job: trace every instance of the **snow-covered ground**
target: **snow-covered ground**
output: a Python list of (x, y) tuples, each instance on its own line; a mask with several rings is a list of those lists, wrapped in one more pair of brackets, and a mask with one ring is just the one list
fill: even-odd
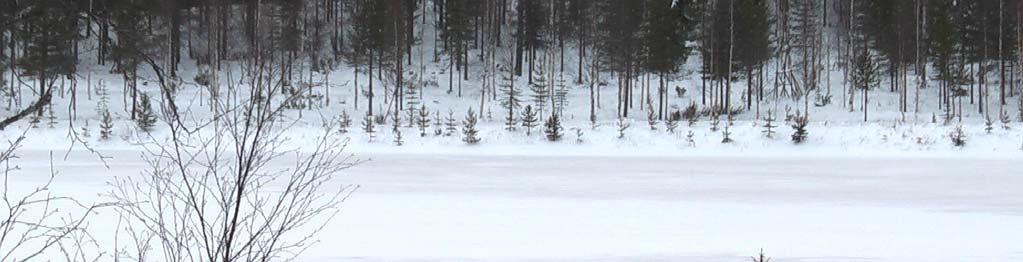
[[(911, 157), (889, 158), (853, 156), (638, 156), (474, 154), (395, 154), (370, 153), (359, 156), (370, 161), (349, 170), (335, 181), (338, 185), (352, 183), (363, 186), (344, 205), (341, 214), (318, 235), (319, 242), (300, 257), (301, 261), (746, 261), (761, 248), (777, 261), (1023, 261), (1023, 180), (1023, 162), (1016, 157)], [(65, 161), (62, 151), (55, 152), (55, 168), (61, 171), (51, 189), (90, 200), (111, 189), (106, 183), (116, 176), (132, 176), (144, 167), (135, 150), (108, 150), (110, 169), (106, 169), (89, 153), (74, 150)], [(49, 151), (25, 149), (18, 162), (24, 174), (44, 174), (48, 169)], [(108, 209), (96, 217), (91, 226), (102, 245), (109, 246), (113, 216)], [(14, 183), (25, 185), (41, 182), (42, 177), (26, 176)]]

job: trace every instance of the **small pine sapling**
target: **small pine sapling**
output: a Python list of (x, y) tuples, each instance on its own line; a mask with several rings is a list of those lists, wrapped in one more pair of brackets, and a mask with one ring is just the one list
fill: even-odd
[(984, 131), (985, 129), (986, 133), (991, 134), (994, 129), (994, 123), (991, 118), (990, 116), (986, 116), (985, 119), (985, 126)]
[(427, 131), (430, 125), (431, 120), (430, 117), (430, 113), (428, 109), (423, 104), (418, 112), (418, 116), (415, 121), (418, 128), (419, 128), (421, 137), (425, 137), (427, 135)]
[(627, 130), (631, 125), (631, 124), (628, 119), (624, 118), (619, 118), (617, 122), (616, 123), (618, 134), (618, 138), (622, 140), (625, 136)]
[(435, 136), (439, 136), (443, 135), (444, 131), (443, 132), (444, 121), (439, 111), (437, 111), (436, 113), (435, 111), (434, 134)]
[(531, 135), (531, 130), (537, 126), (538, 119), (536, 110), (535, 112), (531, 105), (527, 105), (524, 110), (521, 118), (522, 126), (526, 128), (527, 137)]
[(682, 114), (683, 118), (687, 120), (689, 126), (693, 126), (698, 119), (699, 118), (699, 114), (697, 106), (695, 102), (693, 102), (684, 110)]
[(808, 135), (807, 127), (808, 125), (808, 116), (796, 116), (793, 120), (792, 128), (794, 129), (794, 133), (791, 137), (793, 142), (796, 144), (801, 144), (807, 139)]
[(718, 131), (719, 130), (720, 120), (718, 116), (716, 115), (715, 114), (712, 118), (710, 130), (714, 132)]
[(453, 111), (449, 111), (448, 117), (446, 118), (445, 129), (445, 136), (453, 136), (458, 130), (458, 121), (455, 117)]
[(414, 127), (417, 121), (418, 112), (418, 108), (417, 108), (413, 106), (408, 106), (405, 111), (406, 111), (406, 116), (408, 120), (407, 127)]
[(1005, 130), (1007, 130), (1011, 129), (1011, 117), (1010, 117), (1008, 112), (1003, 111), (1001, 115), (1000, 120), (1002, 124), (1002, 128)]
[(563, 132), (560, 120), (557, 114), (552, 114), (545, 122), (545, 128), (544, 132), (546, 137), (548, 141), (552, 141), (553, 142), (561, 140), (562, 136), (563, 136), (562, 132)]
[(696, 146), (695, 139), (694, 140), (695, 133), (691, 130), (689, 130), (686, 136), (686, 142), (688, 143), (690, 147), (694, 147)]
[(670, 114), (668, 118), (665, 122), (666, 130), (669, 134), (670, 133), (674, 134), (677, 128), (682, 117), (682, 113), (680, 111), (676, 110)]
[(510, 113), (505, 118), (505, 130), (511, 131), (515, 130), (518, 124), (514, 114), (510, 112), (515, 112), (511, 110), (509, 111)]
[(401, 119), (399, 113), (400, 112), (396, 112), (392, 114), (390, 114), (391, 118), (391, 122), (392, 132), (395, 133), (400, 133), (401, 123)]
[(345, 111), (343, 110), (341, 113), (339, 123), (339, 132), (343, 134), (345, 134), (349, 132), (349, 128), (351, 128), (352, 122), (351, 116)]
[(113, 125), (113, 121), (109, 112), (109, 111), (104, 109), (101, 115), (100, 130), (100, 138), (103, 140), (107, 140), (112, 136), (113, 132), (112, 133)]
[(81, 133), (82, 137), (88, 138), (91, 137), (90, 123), (87, 119), (84, 124), (81, 128)]
[(366, 114), (362, 122), (362, 128), (363, 132), (369, 136), (370, 141), (374, 141), (375, 140), (376, 130), (375, 125), (374, 116), (370, 114)]
[(136, 123), (138, 127), (142, 130), (147, 133), (151, 132), (157, 120), (154, 112), (152, 106), (151, 99), (147, 94), (143, 93), (141, 97), (138, 111), (136, 115)]
[(393, 134), (394, 132), (394, 139), (393, 141), (396, 146), (402, 146), (404, 143), (401, 131), (397, 128), (395, 128)]
[(56, 116), (55, 116), (52, 103), (50, 103), (49, 105), (48, 103), (47, 116), (47, 121), (48, 119), (47, 126), (49, 128), (54, 128), (56, 124)]
[(776, 120), (772, 111), (770, 110), (769, 109), (764, 119), (765, 123), (763, 127), (764, 127), (763, 133), (767, 138), (771, 139), (773, 138), (775, 133), (774, 128), (778, 127), (774, 124)]
[(771, 260), (771, 258), (766, 256), (762, 249), (761, 249), (758, 255), (753, 257), (751, 257), (753, 262), (770, 262)]
[(476, 127), (478, 121), (478, 117), (474, 111), (470, 108), (467, 113), (463, 122), (463, 130), (462, 128), (463, 136), (463, 140), (466, 144), (473, 145), (478, 144), (481, 140), (478, 136), (478, 131)]
[(966, 145), (967, 141), (967, 135), (966, 135), (964, 130), (963, 130), (962, 126), (958, 126), (952, 130), (949, 135), (950, 138), (954, 146), (958, 147), (962, 147)]
[(574, 128), (574, 129), (576, 136), (576, 140), (575, 138), (576, 143), (580, 144), (584, 142), (584, 133), (582, 129), (583, 128)]
[(657, 130), (656, 126), (658, 122), (654, 111), (652, 110), (648, 110), (647, 119), (648, 124), (651, 130), (655, 131)]
[(723, 143), (731, 143), (735, 141), (730, 137), (731, 133), (730, 128), (731, 124), (726, 124), (724, 129), (722, 132), (723, 137), (722, 142)]

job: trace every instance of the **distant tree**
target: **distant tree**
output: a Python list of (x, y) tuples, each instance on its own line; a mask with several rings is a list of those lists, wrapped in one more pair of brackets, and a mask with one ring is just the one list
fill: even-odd
[(374, 140), (376, 136), (375, 123), (374, 118), (371, 114), (367, 113), (364, 117), (362, 121), (362, 128), (363, 132), (369, 136), (370, 141)]
[(454, 115), (453, 111), (449, 111), (449, 113), (446, 119), (445, 127), (445, 136), (451, 136), (458, 132), (458, 121), (454, 116)]
[(631, 122), (626, 118), (619, 118), (616, 123), (617, 130), (619, 139), (623, 139), (626, 135), (626, 131), (631, 127)]
[(533, 110), (531, 105), (527, 105), (522, 113), (521, 120), (522, 126), (526, 128), (527, 136), (531, 135), (531, 130), (537, 126), (538, 118), (538, 114)]
[(863, 120), (864, 122), (868, 121), (869, 97), (868, 91), (872, 89), (878, 85), (880, 81), (878, 73), (879, 73), (878, 67), (868, 49), (864, 48), (856, 57), (853, 64), (853, 71), (851, 75), (852, 81), (851, 81), (858, 89), (862, 90), (863, 101), (862, 108), (864, 115)]
[(135, 114), (137, 116), (136, 121), (138, 127), (142, 130), (148, 133), (151, 132), (157, 120), (157, 117), (151, 103), (151, 99), (146, 93), (142, 93), (140, 99), (138, 110)]
[(563, 135), (563, 129), (560, 119), (557, 114), (552, 114), (545, 122), (545, 135), (548, 141), (560, 141)]
[(769, 110), (768, 111), (764, 118), (765, 123), (763, 126), (764, 130), (762, 132), (765, 136), (766, 137), (770, 139), (773, 138), (775, 133), (774, 128), (778, 127), (773, 123), (777, 120), (775, 119), (773, 111)]
[(481, 140), (478, 134), (479, 131), (476, 126), (478, 121), (478, 117), (476, 113), (470, 108), (467, 113), (463, 122), (463, 129), (462, 127), (463, 139), (462, 139), (466, 144), (473, 145), (478, 144)]
[(690, 50), (686, 45), (689, 31), (692, 27), (689, 20), (684, 15), (683, 8), (691, 2), (687, 1), (665, 0), (643, 0), (645, 11), (644, 19), (640, 36), (643, 45), (642, 56), (643, 65), (647, 72), (655, 74), (659, 79), (657, 98), (657, 119), (662, 120), (667, 113), (668, 95), (665, 84), (665, 80), (678, 71), (678, 67), (687, 59)]
[(500, 105), (507, 110), (507, 114), (505, 118), (506, 130), (514, 130), (517, 124), (516, 121), (515, 110), (521, 106), (522, 102), (520, 98), (522, 91), (515, 88), (515, 73), (502, 66), (499, 70), (501, 73), (502, 80), (499, 84), (501, 90)]
[(345, 134), (343, 133), (348, 133), (348, 129), (350, 128), (352, 124), (352, 120), (350, 116), (347, 112), (346, 110), (342, 110), (340, 117), (339, 124), (339, 129), (340, 133)]
[(949, 134), (949, 138), (950, 138), (954, 146), (958, 147), (962, 147), (966, 145), (967, 141), (967, 136), (965, 132), (962, 127), (963, 126), (958, 126), (952, 130)]
[(100, 125), (100, 139), (105, 140), (109, 139), (113, 133), (113, 121), (110, 114), (108, 110), (104, 110), (101, 114)]
[(421, 105), (418, 116), (415, 121), (418, 128), (419, 128), (421, 137), (425, 137), (427, 134), (427, 130), (429, 127), (431, 122), (429, 109), (427, 109), (425, 105)]
[(801, 115), (803, 116), (798, 116), (794, 118), (792, 127), (794, 131), (793, 135), (791, 136), (792, 140), (795, 144), (801, 144), (807, 139), (808, 135), (807, 127), (808, 123), (808, 119), (806, 115)]
[(669, 115), (669, 116), (665, 122), (666, 130), (669, 133), (675, 133), (675, 131), (679, 125), (679, 121), (682, 119), (682, 115), (681, 111), (675, 110)]

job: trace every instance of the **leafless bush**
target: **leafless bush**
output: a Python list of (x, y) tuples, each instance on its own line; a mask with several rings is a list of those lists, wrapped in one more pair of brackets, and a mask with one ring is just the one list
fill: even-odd
[[(304, 144), (302, 150), (286, 148), (284, 132), (289, 127), (283, 117), (284, 108), (295, 96), (284, 96), (280, 71), (270, 66), (271, 61), (252, 64), (245, 68), (246, 84), (252, 88), (231, 88), (214, 102), (220, 113), (204, 121), (176, 119), (167, 119), (171, 138), (161, 141), (154, 139), (145, 145), (144, 159), (149, 168), (141, 176), (120, 178), (113, 183), (112, 196), (123, 203), (118, 210), (126, 222), (119, 228), (118, 236), (126, 235), (131, 243), (117, 247), (116, 258), (141, 261), (273, 261), (284, 260), (298, 255), (313, 242), (314, 235), (339, 211), (340, 205), (358, 186), (336, 186), (329, 183), (334, 176), (358, 162), (343, 151), (348, 140), (338, 138), (333, 127), (327, 128), (315, 142)], [(169, 111), (173, 107), (163, 107), (164, 118), (175, 118), (181, 114)]]
[[(27, 188), (23, 185), (12, 184), (13, 172), (20, 170), (12, 161), (19, 157), (15, 154), (25, 136), (20, 136), (0, 152), (0, 162), (3, 166), (3, 188), (0, 198), (2, 205), (0, 216), (0, 261), (30, 261), (44, 258), (51, 259), (62, 256), (68, 261), (96, 261), (103, 255), (87, 230), (87, 220), (96, 210), (110, 204), (84, 204), (71, 197), (58, 196), (49, 189), (56, 175), (52, 162), (53, 157), (51, 152), (50, 159), (50, 172), (45, 182), (32, 188)], [(22, 176), (31, 174), (18, 174)]]

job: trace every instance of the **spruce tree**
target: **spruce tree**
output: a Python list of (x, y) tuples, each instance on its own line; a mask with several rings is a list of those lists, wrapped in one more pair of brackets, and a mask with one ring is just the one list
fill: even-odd
[(538, 115), (544, 115), (545, 109), (550, 100), (551, 90), (549, 81), (547, 77), (546, 64), (546, 58), (541, 58), (537, 65), (534, 66), (535, 70), (530, 85), (530, 89), (532, 92), (532, 99), (533, 105), (538, 112)]
[(399, 115), (396, 113), (392, 115), (392, 132), (394, 136), (394, 140), (393, 141), (396, 146), (402, 146), (404, 143), (402, 135), (400, 128), (401, 123)]
[(445, 125), (446, 127), (445, 132), (445, 136), (451, 136), (455, 134), (458, 130), (458, 121), (454, 116), (454, 115), (453, 111), (449, 111), (448, 118), (447, 116)]
[(462, 139), (466, 144), (473, 145), (478, 144), (481, 140), (478, 135), (478, 131), (476, 127), (478, 121), (478, 117), (474, 111), (470, 108), (467, 113), (463, 122), (463, 129), (462, 127), (463, 139)]
[(140, 98), (136, 121), (137, 126), (142, 130), (148, 133), (151, 132), (157, 120), (154, 110), (152, 106), (150, 97), (146, 93), (142, 93)]
[(522, 125), (526, 130), (527, 136), (531, 135), (531, 130), (537, 126), (538, 118), (537, 113), (533, 109), (531, 105), (527, 105), (522, 113), (521, 119)]
[(108, 110), (103, 110), (101, 114), (100, 131), (100, 137), (102, 140), (106, 140), (110, 138), (113, 134), (113, 121), (110, 114)]
[(631, 122), (627, 119), (623, 117), (617, 119), (616, 125), (618, 134), (618, 138), (621, 139), (625, 138), (626, 134), (626, 132), (631, 126)]
[(967, 136), (965, 132), (962, 127), (963, 126), (958, 126), (952, 130), (949, 134), (949, 138), (951, 139), (953, 145), (957, 147), (962, 147), (966, 145), (967, 141)]
[(421, 137), (425, 137), (427, 135), (427, 131), (431, 123), (430, 114), (429, 110), (427, 109), (425, 105), (421, 105), (418, 116), (415, 121), (418, 128), (419, 128)]
[(441, 116), (440, 111), (436, 111), (438, 112), (435, 112), (434, 127), (434, 135), (436, 136), (440, 136), (444, 134), (444, 130), (443, 128), (444, 124), (444, 120)]
[(516, 121), (515, 110), (521, 106), (522, 102), (520, 98), (522, 91), (515, 87), (514, 72), (511, 71), (502, 66), (499, 71), (502, 78), (499, 84), (501, 93), (500, 100), (500, 105), (507, 110), (507, 114), (505, 117), (506, 130), (513, 131), (517, 125)]
[(552, 114), (545, 122), (545, 128), (544, 133), (548, 141), (556, 142), (554, 141), (560, 141), (563, 135), (562, 132), (563, 132), (560, 119), (557, 114)]
[(676, 110), (670, 114), (668, 118), (665, 122), (666, 130), (669, 133), (675, 133), (675, 131), (679, 125), (679, 123), (682, 118), (682, 114), (680, 111)]
[(773, 138), (775, 133), (774, 128), (778, 127), (774, 124), (776, 120), (774, 116), (773, 111), (769, 110), (768, 111), (764, 118), (765, 124), (763, 125), (764, 129), (763, 131), (762, 131), (765, 136), (766, 137), (770, 139)]
[(369, 141), (374, 141), (376, 136), (376, 129), (375, 127), (376, 123), (375, 123), (373, 115), (372, 115), (368, 113), (363, 117), (362, 124), (362, 128), (363, 132), (369, 136)]
[(342, 110), (340, 117), (339, 124), (339, 132), (343, 134), (345, 134), (349, 132), (349, 128), (350, 128), (352, 124), (352, 120), (350, 116), (347, 112), (346, 110)]
[(874, 58), (866, 48), (863, 48), (856, 57), (853, 64), (853, 71), (851, 75), (851, 81), (856, 88), (862, 90), (862, 94), (863, 102), (862, 107), (864, 114), (863, 120), (864, 122), (868, 121), (869, 101), (868, 91), (872, 89), (880, 83), (878, 67), (874, 60)]
[(806, 115), (796, 116), (793, 121), (792, 127), (794, 131), (793, 135), (791, 136), (792, 140), (795, 144), (801, 144), (807, 139), (808, 135), (807, 127), (808, 125), (808, 119)]

